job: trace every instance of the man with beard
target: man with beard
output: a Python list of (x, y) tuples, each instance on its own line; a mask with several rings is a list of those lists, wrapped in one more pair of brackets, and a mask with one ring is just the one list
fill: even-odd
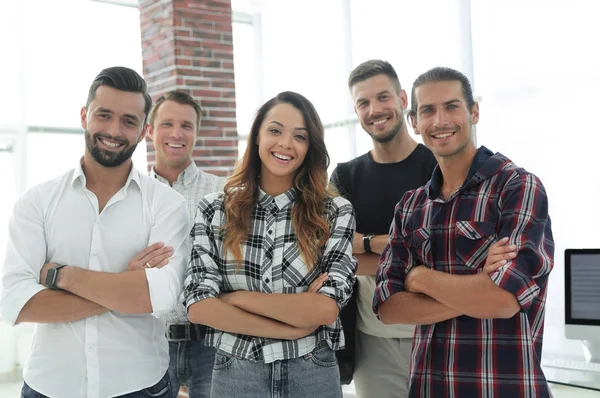
[[(9, 227), (9, 242), (2, 274), (1, 316), (9, 324), (37, 323), (30, 357), (25, 367), (22, 397), (143, 397), (168, 397), (170, 386), (167, 370), (169, 359), (164, 323), (156, 316), (174, 308), (181, 291), (189, 245), (190, 222), (183, 196), (134, 168), (130, 157), (144, 137), (146, 120), (151, 104), (144, 80), (133, 69), (114, 67), (101, 71), (90, 87), (86, 106), (81, 109), (81, 124), (85, 132), (85, 151), (79, 165), (62, 176), (34, 187), (26, 192), (16, 203)], [(143, 269), (127, 264), (139, 252), (155, 251), (154, 242), (163, 242), (173, 250), (168, 261), (155, 258), (145, 263)]]
[[(407, 107), (407, 96), (392, 65), (385, 61), (369, 60), (358, 66), (351, 72), (348, 83), (357, 116), (362, 127), (372, 138), (373, 150), (348, 162), (338, 164), (331, 177), (332, 182), (343, 196), (350, 200), (355, 209), (357, 225), (353, 243), (353, 251), (358, 261), (356, 332), (356, 338), (353, 376), (358, 397), (406, 397), (408, 393), (409, 367), (414, 326), (404, 325), (383, 325), (374, 315), (372, 309), (376, 270), (379, 256), (388, 242), (388, 232), (393, 218), (395, 205), (406, 191), (422, 186), (428, 181), (436, 165), (435, 157), (425, 146), (416, 143), (408, 133), (403, 112)], [(345, 334), (352, 336), (352, 306), (348, 306), (342, 313)], [(342, 370), (344, 362), (351, 361), (352, 340), (346, 343), (348, 352), (338, 354)]]

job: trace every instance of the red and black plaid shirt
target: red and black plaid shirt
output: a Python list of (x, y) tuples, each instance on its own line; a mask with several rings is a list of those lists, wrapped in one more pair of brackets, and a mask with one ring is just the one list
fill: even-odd
[(500, 154), (495, 154), (482, 146), (477, 153), (465, 183), (447, 202), (439, 197), (442, 179), (439, 168), (435, 170), (432, 179), (426, 186), (407, 192), (397, 206), (390, 234), (390, 241), (381, 257), (373, 306), (376, 314), (380, 305), (393, 294), (404, 290), (404, 280), (411, 268), (422, 264), (435, 270), (460, 275), (479, 273), (485, 264), (489, 246), (506, 235), (519, 248), (517, 257), (490, 276), (497, 285), (515, 295), (521, 307), (521, 311), (509, 319), (479, 319), (463, 316), (434, 324), (416, 326), (411, 363), (410, 396), (419, 398), (464, 397), (534, 398), (549, 397), (551, 393), (541, 368), (542, 341), (548, 276), (553, 267), (554, 247), (546, 193), (541, 181)]

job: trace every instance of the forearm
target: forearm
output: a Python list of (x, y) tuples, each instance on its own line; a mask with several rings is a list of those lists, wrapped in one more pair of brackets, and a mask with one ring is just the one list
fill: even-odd
[(63, 323), (76, 321), (107, 312), (108, 309), (98, 304), (67, 292), (54, 290), (46, 289), (33, 296), (24, 306), (18, 316), (16, 323)]
[(453, 275), (428, 269), (426, 272), (420, 272), (413, 285), (412, 291), (424, 294), (451, 308), (471, 317), (483, 319), (496, 318), (509, 318), (519, 311), (520, 307), (515, 296), (495, 285), (486, 273), (474, 275)]
[(445, 305), (426, 295), (407, 292), (400, 292), (394, 294), (385, 301), (379, 308), (379, 317), (383, 324), (413, 324), (418, 325), (431, 324), (448, 320), (462, 315), (460, 312)]
[(379, 259), (379, 255), (373, 254), (354, 254), (358, 262), (358, 266), (357, 270), (356, 275), (371, 276), (375, 276)]
[(109, 309), (124, 313), (135, 314), (152, 313), (152, 308), (147, 280), (144, 271), (140, 270), (117, 273), (98, 272), (86, 270), (75, 267), (66, 267), (60, 270), (57, 286), (74, 294)]
[(370, 244), (372, 253), (376, 255), (377, 259), (379, 257), (388, 243), (389, 239), (388, 235), (376, 235), (371, 239)]
[(330, 325), (334, 323), (339, 313), (336, 302), (332, 299), (322, 294), (306, 292), (291, 294), (267, 293), (240, 291), (236, 291), (232, 299), (231, 304), (245, 311), (258, 315), (276, 320), (297, 327), (316, 327), (322, 325)]
[(221, 331), (258, 337), (289, 340), (297, 339), (308, 335), (310, 331), (299, 328), (271, 319), (247, 312), (223, 301), (217, 298), (209, 298), (192, 304), (188, 309), (188, 317), (192, 323), (204, 324)]

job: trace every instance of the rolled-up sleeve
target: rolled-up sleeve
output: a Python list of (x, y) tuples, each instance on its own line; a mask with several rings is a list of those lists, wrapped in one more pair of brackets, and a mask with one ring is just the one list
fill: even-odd
[(38, 188), (34, 188), (23, 195), (16, 203), (9, 224), (7, 249), (2, 269), (2, 276), (0, 288), (1, 294), (0, 302), (2, 319), (11, 325), (15, 324), (22, 309), (31, 298), (45, 288), (39, 281), (41, 268), (45, 262), (47, 248), (44, 231), (44, 206), (42, 193)]
[(191, 233), (192, 245), (190, 259), (186, 272), (184, 294), (185, 300), (185, 304), (188, 309), (193, 304), (207, 298), (215, 298), (219, 297), (223, 280), (218, 265), (222, 260), (218, 249), (214, 230), (220, 228), (220, 221), (213, 226), (213, 219), (215, 215), (215, 205), (210, 201), (211, 195), (200, 201)]
[(322, 272), (327, 273), (329, 277), (328, 281), (324, 285), (318, 292), (335, 300), (340, 310), (346, 305), (352, 294), (355, 282), (355, 277), (357, 266), (357, 262), (352, 253), (352, 244), (355, 227), (355, 214), (353, 206), (345, 199), (338, 197), (333, 199), (332, 203), (333, 209), (331, 213), (330, 224), (330, 236), (325, 246), (320, 265)]
[(389, 238), (388, 243), (381, 254), (376, 274), (376, 286), (373, 299), (373, 311), (379, 319), (379, 308), (386, 300), (394, 294), (400, 292), (405, 291), (404, 284), (405, 279), (410, 269), (409, 265), (416, 263), (405, 246), (404, 239), (400, 233), (402, 226), (401, 212), (402, 206), (402, 200), (396, 207), (393, 221), (390, 227)]
[(190, 243), (189, 242), (190, 221), (188, 211), (183, 197), (173, 190), (169, 192), (163, 192), (155, 198), (154, 208), (157, 213), (150, 235), (149, 243), (162, 242), (167, 246), (173, 247), (173, 254), (168, 264), (161, 268), (149, 268), (145, 270), (148, 284), (153, 314), (158, 317), (163, 316), (164, 312), (173, 309), (177, 304), (182, 290)]
[(535, 176), (524, 171), (515, 175), (506, 185), (501, 194), (500, 208), (499, 233), (500, 237), (508, 236), (510, 243), (516, 245), (518, 252), (517, 257), (490, 276), (496, 285), (514, 294), (519, 302), (522, 311), (527, 311), (540, 292), (542, 285), (546, 284), (554, 263), (554, 243), (551, 228), (551, 223), (548, 212), (548, 202), (546, 192), (540, 180)]

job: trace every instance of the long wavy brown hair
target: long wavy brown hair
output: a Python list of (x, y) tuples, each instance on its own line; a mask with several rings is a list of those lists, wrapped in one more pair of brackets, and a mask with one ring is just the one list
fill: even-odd
[(305, 159), (294, 177), (294, 186), (297, 191), (297, 197), (291, 212), (293, 224), (301, 256), (309, 269), (314, 268), (330, 235), (328, 221), (324, 215), (326, 199), (336, 195), (334, 190), (328, 187), (327, 172), (330, 160), (324, 141), (324, 129), (319, 116), (311, 102), (303, 96), (294, 92), (282, 92), (265, 103), (256, 113), (251, 129), (246, 150), (224, 188), (226, 222), (222, 230), (225, 235), (223, 249), (225, 257), (229, 250), (240, 268), (243, 263), (241, 249), (241, 245), (248, 237), (250, 231), (253, 211), (257, 203), (261, 165), (258, 149), (257, 138), (266, 115), (275, 105), (285, 103), (293, 106), (301, 112), (309, 135), (309, 146)]

